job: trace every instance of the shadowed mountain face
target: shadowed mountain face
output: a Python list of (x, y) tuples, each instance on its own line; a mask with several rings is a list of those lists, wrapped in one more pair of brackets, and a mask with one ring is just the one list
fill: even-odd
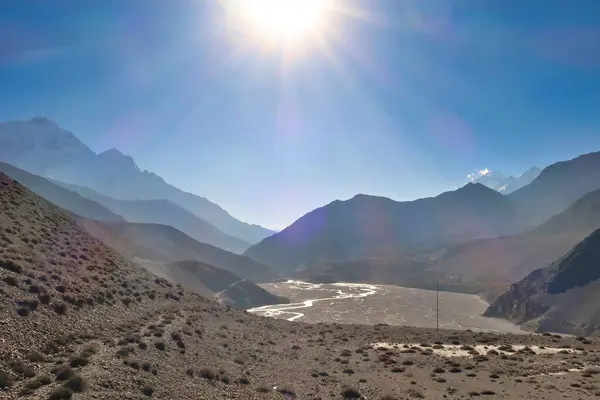
[(274, 232), (258, 226), (245, 223), (234, 218), (217, 205), (202, 197), (185, 192), (167, 183), (160, 177), (150, 172), (140, 170), (131, 157), (124, 155), (115, 148), (97, 155), (71, 133), (44, 117), (37, 117), (27, 121), (12, 121), (0, 123), (0, 161), (4, 161), (30, 172), (62, 181), (89, 187), (104, 195), (120, 200), (149, 200), (164, 199), (169, 200), (188, 210), (217, 227), (226, 234), (236, 237), (247, 243), (256, 243)]
[(228, 252), (212, 245), (199, 242), (170, 226), (154, 224), (123, 223), (109, 223), (80, 219), (77, 223), (93, 236), (130, 259), (139, 259), (163, 262), (170, 262), (194, 260), (202, 262), (230, 272), (244, 279), (256, 282), (266, 282), (274, 280), (278, 277), (270, 268), (247, 257)]
[(516, 212), (513, 206), (505, 196), (480, 184), (469, 184), (461, 189), (435, 197), (408, 202), (396, 202), (387, 198), (359, 195), (347, 201), (336, 201), (306, 215), (281, 232), (266, 239), (249, 249), (245, 254), (282, 272), (287, 273), (326, 261), (345, 261), (406, 251), (417, 248), (426, 248), (452, 243), (458, 243), (477, 238), (491, 237), (515, 231)]
[(64, 209), (87, 218), (110, 221), (123, 221), (122, 217), (105, 207), (60, 186), (54, 184), (42, 177), (34, 175), (8, 164), (0, 163), (0, 171), (13, 179), (17, 181), (30, 190), (54, 204)]
[(54, 182), (78, 193), (124, 217), (128, 222), (161, 224), (171, 226), (201, 242), (210, 244), (231, 252), (240, 254), (248, 248), (250, 244), (235, 237), (224, 234), (216, 227), (187, 210), (168, 200), (116, 200), (98, 193), (88, 188), (55, 181)]
[(513, 285), (495, 301), (490, 306), (486, 312), (486, 316), (503, 317), (520, 324), (527, 323), (530, 328), (548, 331), (564, 332), (580, 335), (597, 334), (600, 330), (600, 247), (600, 230), (597, 230), (577, 245), (565, 255), (547, 267), (533, 271), (521, 281)]

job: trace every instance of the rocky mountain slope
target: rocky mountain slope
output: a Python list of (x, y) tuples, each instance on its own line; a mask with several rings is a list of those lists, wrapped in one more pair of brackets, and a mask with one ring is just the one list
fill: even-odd
[(400, 252), (422, 247), (431, 247), (452, 243), (458, 243), (478, 238), (492, 237), (515, 230), (516, 210), (505, 196), (480, 184), (469, 184), (455, 191), (444, 193), (436, 197), (407, 202), (397, 202), (386, 198), (360, 195), (346, 201), (336, 201), (305, 215), (283, 231), (268, 238), (247, 250), (245, 254), (276, 269), (283, 274), (328, 261), (347, 261), (381, 255), (391, 251)]
[(39, 176), (31, 174), (14, 166), (0, 162), (0, 171), (23, 185), (35, 193), (56, 205), (74, 213), (88, 218), (109, 221), (121, 221), (125, 220), (121, 216), (98, 204), (76, 193), (58, 186)]
[(547, 267), (533, 271), (521, 281), (513, 285), (495, 301), (490, 306), (486, 312), (486, 316), (503, 317), (520, 324), (526, 323), (533, 329), (568, 333), (580, 335), (600, 334), (600, 304), (597, 299), (600, 294), (600, 228), (586, 238), (565, 255)]
[(127, 221), (137, 223), (148, 223), (168, 225), (177, 229), (198, 241), (209, 244), (234, 253), (241, 254), (251, 245), (233, 236), (224, 234), (217, 227), (202, 219), (186, 209), (168, 200), (118, 200), (105, 196), (85, 187), (54, 181), (53, 182), (77, 193), (103, 206), (126, 219)]
[(95, 153), (70, 132), (65, 130), (45, 117), (36, 117), (28, 121), (11, 121), (0, 123), (0, 160), (35, 174), (83, 186), (88, 186), (100, 193), (113, 198), (125, 200), (147, 200), (164, 199), (169, 200), (187, 209), (202, 219), (216, 226), (225, 233), (249, 243), (255, 243), (272, 234), (271, 230), (242, 222), (234, 218), (219, 206), (202, 197), (185, 192), (169, 184), (162, 178), (148, 171), (143, 171), (137, 166), (132, 158), (115, 149), (111, 149), (99, 154)]
[(208, 244), (197, 241), (174, 228), (169, 226), (155, 224), (121, 223), (106, 223), (79, 218), (77, 223), (90, 234), (100, 240), (105, 244), (132, 260), (141, 259), (165, 262), (188, 261), (193, 260), (202, 262), (230, 272), (242, 278), (256, 282), (267, 282), (275, 279), (279, 276), (268, 267), (247, 257), (229, 252)]
[[(37, 196), (0, 173), (0, 317), (2, 332), (0, 339), (0, 397), (4, 399), (58, 400), (63, 399), (92, 400), (153, 399), (170, 400), (212, 399), (292, 399), (323, 398), (358, 399), (440, 398), (449, 393), (495, 395), (507, 398), (547, 399), (577, 392), (577, 398), (593, 398), (595, 371), (589, 364), (600, 347), (595, 339), (579, 342), (572, 338), (502, 335), (399, 327), (328, 324), (312, 325), (260, 317), (226, 307), (158, 277), (127, 261), (84, 231), (69, 214)], [(508, 344), (528, 348), (505, 357), (495, 354), (446, 358), (432, 353), (432, 342), (439, 349), (451, 351), (453, 343), (471, 347), (482, 343), (495, 349)], [(539, 354), (536, 346), (562, 346), (566, 354)], [(374, 344), (383, 341), (399, 344), (386, 347)], [(567, 371), (576, 366), (585, 372)], [(560, 380), (552, 373), (563, 373)]]

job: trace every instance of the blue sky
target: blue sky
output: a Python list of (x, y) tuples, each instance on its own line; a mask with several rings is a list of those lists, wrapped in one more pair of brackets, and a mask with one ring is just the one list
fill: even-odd
[(92, 2), (69, 0), (10, 0), (0, 2), (0, 120), (28, 118), (43, 113), (74, 133), (97, 152), (113, 147), (133, 156), (140, 167), (155, 172), (178, 187), (208, 197), (242, 220), (280, 229), (315, 207), (362, 192), (404, 200), (434, 195), (466, 183), (466, 174), (483, 167), (510, 174), (600, 149), (600, 4), (597, 0), (569, 2), (562, 0), (370, 0), (341, 0), (345, 9), (358, 12), (335, 13), (328, 28), (337, 35), (327, 40), (327, 52), (317, 46), (292, 59), (281, 47), (266, 51), (226, 22), (224, 11), (217, 0), (107, 0)]

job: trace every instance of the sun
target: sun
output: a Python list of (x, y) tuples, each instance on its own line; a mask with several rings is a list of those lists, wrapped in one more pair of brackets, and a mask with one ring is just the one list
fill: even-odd
[(238, 29), (253, 40), (265, 45), (274, 45), (278, 44), (288, 46), (306, 44), (326, 28), (328, 14), (330, 10), (331, 0), (222, 0), (230, 16), (234, 17), (233, 22)]

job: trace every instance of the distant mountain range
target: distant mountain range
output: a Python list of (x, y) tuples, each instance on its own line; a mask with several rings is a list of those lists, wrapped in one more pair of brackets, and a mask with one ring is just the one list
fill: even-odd
[(232, 236), (226, 234), (210, 223), (200, 218), (186, 209), (168, 200), (159, 199), (155, 200), (116, 200), (98, 193), (88, 188), (76, 185), (68, 184), (52, 180), (56, 184), (79, 194), (123, 217), (130, 222), (159, 224), (171, 226), (201, 242), (213, 245), (225, 250), (240, 254), (250, 246), (250, 244)]
[(204, 220), (215, 226), (225, 234), (239, 239), (243, 242), (256, 243), (274, 232), (256, 225), (247, 224), (234, 218), (217, 205), (202, 197), (181, 190), (169, 184), (162, 178), (150, 172), (140, 170), (132, 158), (115, 149), (96, 154), (76, 137), (45, 117), (35, 117), (28, 121), (12, 121), (0, 123), (0, 160), (7, 163), (35, 174), (69, 183), (88, 187), (105, 196), (120, 200), (168, 200), (188, 210)]
[(108, 209), (78, 194), (50, 182), (45, 178), (32, 174), (8, 164), (0, 163), (0, 171), (6, 175), (17, 181), (30, 190), (54, 204), (78, 215), (93, 219), (108, 221), (125, 221), (120, 215), (114, 213)]
[(326, 206), (310, 212), (279, 233), (268, 238), (247, 250), (245, 254), (274, 268), (284, 274), (329, 261), (348, 261), (397, 252), (410, 251), (419, 248), (429, 248), (451, 243), (459, 243), (478, 238), (483, 238), (516, 232), (521, 224), (515, 206), (503, 195), (480, 184), (469, 184), (458, 190), (444, 193), (436, 197), (406, 202), (397, 202), (387, 198), (364, 195), (358, 195), (348, 201), (335, 201)]
[(534, 167), (516, 177), (510, 176), (506, 176), (500, 173), (487, 169), (483, 169), (468, 175), (469, 180), (473, 183), (479, 183), (504, 194), (509, 194), (529, 184), (539, 176), (542, 170), (536, 167)]
[(76, 222), (85, 230), (108, 246), (134, 261), (145, 259), (163, 262), (172, 262), (194, 260), (209, 264), (233, 273), (243, 278), (257, 282), (267, 282), (277, 279), (278, 275), (270, 268), (248, 257), (232, 253), (208, 244), (199, 242), (170, 226), (154, 224), (145, 224), (122, 222), (102, 222), (79, 218)]
[[(600, 189), (600, 153), (590, 153), (569, 161), (557, 163), (545, 168), (533, 182), (510, 194), (503, 195), (480, 184), (469, 184), (462, 188), (430, 199), (421, 199), (410, 202), (398, 202), (384, 198), (361, 195), (347, 201), (337, 201), (307, 214), (279, 233), (269, 237), (247, 250), (245, 254), (272, 267), (279, 273), (287, 274), (328, 262), (340, 262), (402, 256), (408, 252), (417, 252), (430, 258), (436, 249), (440, 250), (475, 240), (509, 236), (526, 232), (565, 210), (580, 198), (590, 192)], [(590, 232), (583, 230), (569, 240), (561, 242), (568, 246), (572, 245)], [(497, 266), (493, 257), (487, 258), (482, 254), (478, 261)], [(522, 252), (509, 251), (500, 258), (522, 256)], [(464, 271), (471, 264), (459, 264)], [(477, 249), (480, 243), (471, 246)], [(496, 243), (507, 239), (499, 239)]]

